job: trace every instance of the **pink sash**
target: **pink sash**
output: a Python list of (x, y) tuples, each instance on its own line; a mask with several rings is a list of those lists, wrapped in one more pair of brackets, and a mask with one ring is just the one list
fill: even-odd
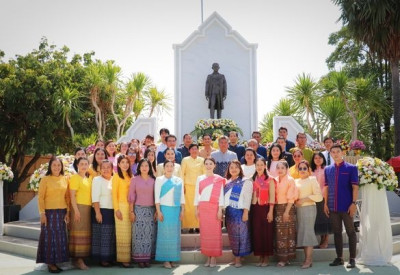
[(263, 205), (268, 204), (269, 198), (269, 191), (270, 179), (272, 179), (275, 183), (275, 180), (271, 177), (269, 177), (266, 181), (265, 179), (265, 175), (261, 176), (263, 177), (257, 177), (253, 184), (253, 189), (256, 193), (258, 199), (259, 205)]
[(210, 198), (210, 203), (218, 204), (221, 190), (221, 186), (225, 184), (225, 179), (218, 175), (214, 175), (214, 176), (207, 177), (199, 183), (199, 194), (201, 194), (204, 189), (205, 188), (210, 185), (213, 184), (213, 186)]

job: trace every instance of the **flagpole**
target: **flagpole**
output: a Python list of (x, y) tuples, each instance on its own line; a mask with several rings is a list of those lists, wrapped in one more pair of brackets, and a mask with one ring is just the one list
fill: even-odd
[(201, 0), (201, 23), (203, 23), (203, 0)]

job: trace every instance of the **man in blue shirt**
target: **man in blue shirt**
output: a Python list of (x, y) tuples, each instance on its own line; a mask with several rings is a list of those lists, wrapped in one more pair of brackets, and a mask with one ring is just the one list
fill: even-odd
[(238, 133), (234, 131), (230, 131), (232, 132), (229, 132), (229, 150), (236, 153), (237, 157), (238, 161), (239, 160), (243, 157), (245, 153), (245, 149), (243, 145), (238, 144)]
[(287, 136), (288, 138), (288, 131), (286, 127), (280, 127), (278, 131), (279, 136), (281, 136), (285, 138), (286, 142), (286, 149), (283, 151), (290, 152), (290, 148), (291, 149), (295, 147), (295, 143), (289, 140), (288, 140)]
[(182, 155), (182, 158), (189, 156), (190, 156), (189, 150), (189, 146), (191, 145), (193, 141), (191, 135), (189, 134), (184, 134), (183, 139), (183, 146), (182, 146), (179, 148), (178, 149), (179, 153), (180, 151)]
[(215, 151), (211, 153), (211, 157), (216, 161), (216, 166), (214, 172), (219, 175), (223, 177), (227, 176), (226, 175), (226, 171), (230, 162), (233, 160), (237, 160), (237, 156), (235, 152), (228, 150), (228, 138), (225, 136), (221, 136), (218, 140), (219, 150)]
[(337, 257), (330, 265), (331, 266), (344, 265), (343, 256), (342, 221), (344, 224), (349, 240), (349, 245), (350, 259), (347, 268), (355, 268), (356, 247), (357, 239), (353, 218), (356, 211), (356, 203), (358, 196), (358, 170), (356, 166), (346, 162), (343, 159), (343, 153), (340, 145), (333, 145), (330, 150), (330, 154), (334, 160), (334, 165), (326, 166), (324, 171), (325, 175), (325, 187), (323, 192), (325, 201), (324, 210), (325, 214), (330, 217), (331, 222), (334, 235), (335, 245)]
[(262, 147), (261, 133), (258, 131), (253, 131), (252, 135), (252, 139), (253, 139), (257, 140), (258, 144), (257, 151), (256, 149), (257, 154), (262, 156), (265, 159), (267, 159), (267, 150), (263, 145)]
[[(175, 148), (176, 146), (176, 140), (177, 140), (175, 135), (168, 135), (165, 139), (167, 147), (168, 148), (173, 148), (175, 151), (175, 162), (179, 164), (181, 163), (182, 159), (182, 154)], [(163, 151), (158, 152), (157, 157), (157, 163), (164, 163), (165, 159), (165, 155), (164, 154), (166, 149)]]

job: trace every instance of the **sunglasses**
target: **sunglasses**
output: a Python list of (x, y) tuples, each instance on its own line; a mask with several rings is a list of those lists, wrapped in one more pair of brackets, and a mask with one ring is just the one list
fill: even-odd
[(306, 167), (299, 167), (298, 170), (301, 171), (306, 171), (309, 169)]

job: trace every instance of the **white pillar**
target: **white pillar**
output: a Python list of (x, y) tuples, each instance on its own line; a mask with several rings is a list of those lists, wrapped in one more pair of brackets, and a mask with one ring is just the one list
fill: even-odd
[(3, 182), (4, 181), (0, 180), (0, 236), (2, 236), (4, 232), (3, 233), (4, 219), (4, 209), (3, 192)]

